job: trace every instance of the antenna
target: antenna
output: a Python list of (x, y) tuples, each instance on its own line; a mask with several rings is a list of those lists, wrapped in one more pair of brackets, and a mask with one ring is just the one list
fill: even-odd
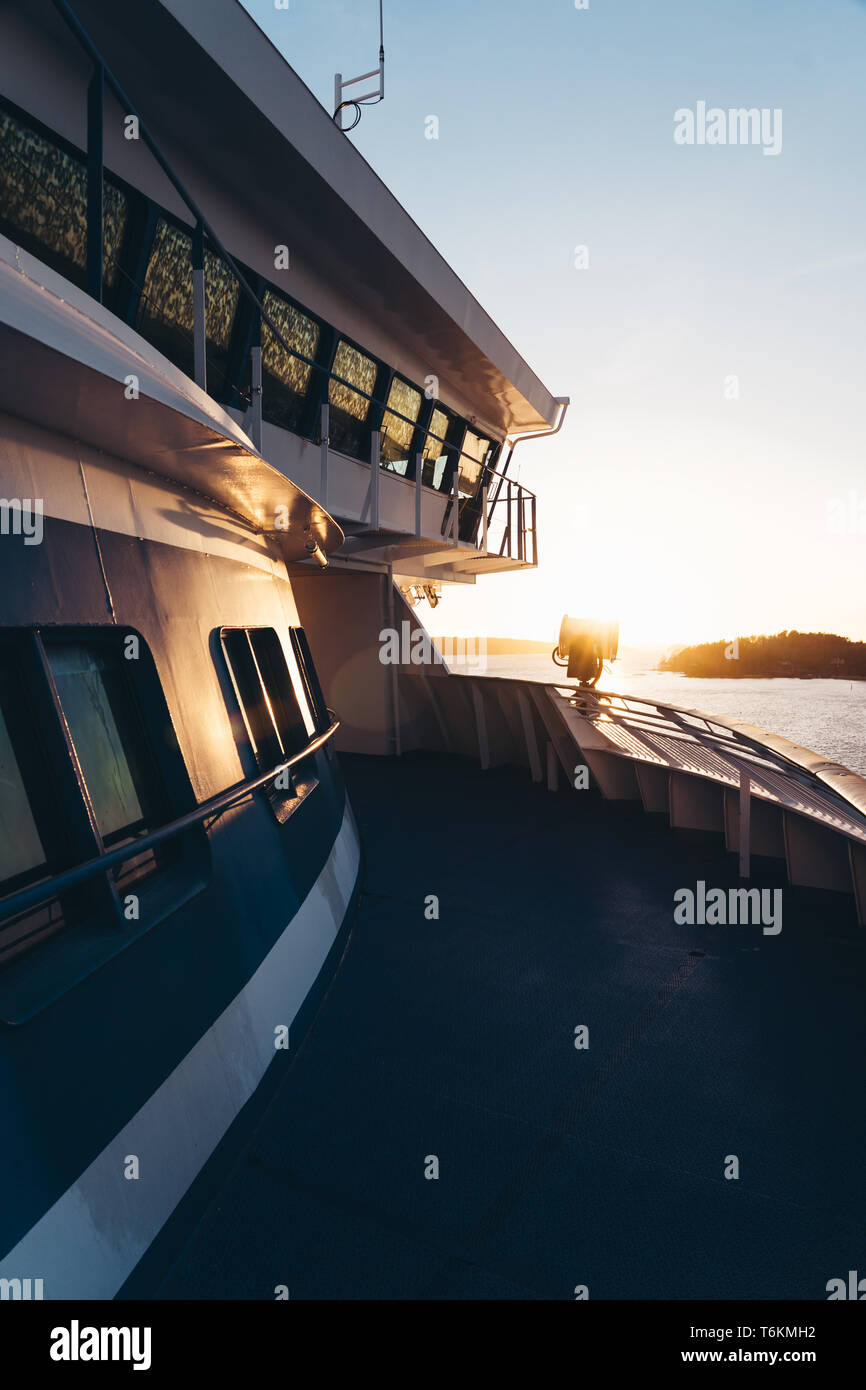
[[(355, 78), (344, 81), (341, 73), (336, 73), (334, 81), (334, 108), (333, 120), (339, 129), (348, 132), (355, 129), (360, 121), (362, 113), (361, 106), (375, 104), (384, 100), (384, 58), (383, 19), (383, 0), (379, 0), (380, 38), (378, 67)], [(378, 87), (356, 97), (345, 99), (343, 94), (346, 89), (378, 76)], [(344, 126), (342, 113), (346, 107), (354, 107), (356, 115), (351, 125)]]

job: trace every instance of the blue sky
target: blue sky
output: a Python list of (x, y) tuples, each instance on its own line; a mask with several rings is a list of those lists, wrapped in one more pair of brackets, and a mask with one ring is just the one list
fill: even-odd
[[(854, 0), (725, 0), (591, 0), (587, 11), (568, 0), (385, 1), (386, 101), (366, 111), (352, 139), (554, 393), (573, 398), (568, 423), (559, 439), (519, 447), (520, 479), (539, 493), (540, 571), (483, 580), (471, 591), (451, 591), (436, 613), (435, 630), (548, 637), (565, 611), (620, 617), (624, 640), (675, 642), (789, 628), (834, 630), (866, 639), (866, 481), (862, 344), (866, 322), (866, 205), (862, 145), (866, 128), (866, 6)], [(375, 65), (378, 42), (377, 0), (291, 0), (288, 12), (268, 0), (248, 0), (246, 7), (321, 101), (331, 103), (334, 70), (353, 75)], [(710, 106), (782, 109), (782, 152), (769, 157), (757, 146), (679, 146), (673, 140), (674, 112), (703, 100)], [(439, 140), (423, 137), (428, 115), (439, 117)], [(588, 246), (589, 268), (573, 265), (577, 245)]]

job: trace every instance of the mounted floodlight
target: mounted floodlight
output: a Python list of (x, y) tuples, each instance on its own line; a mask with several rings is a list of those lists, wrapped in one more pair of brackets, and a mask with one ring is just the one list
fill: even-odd
[[(347, 133), (356, 128), (360, 121), (363, 105), (376, 104), (384, 99), (384, 56), (383, 29), (383, 0), (379, 0), (380, 22), (380, 39), (378, 67), (355, 78), (344, 81), (341, 73), (335, 74), (334, 84), (334, 110), (333, 119), (339, 129)], [(343, 95), (346, 89), (368, 80), (378, 76), (378, 87), (358, 96), (346, 99)], [(346, 107), (353, 107), (355, 111), (355, 118), (350, 125), (344, 127), (342, 113)]]
[(310, 539), (305, 542), (305, 548), (311, 559), (323, 568), (327, 568), (329, 565), (328, 557), (316, 541)]
[(568, 666), (567, 675), (577, 679), (581, 685), (595, 686), (602, 673), (604, 660), (616, 660), (618, 648), (618, 621), (604, 621), (574, 619), (565, 614), (562, 620), (558, 642), (552, 653), (553, 662), (560, 666)]

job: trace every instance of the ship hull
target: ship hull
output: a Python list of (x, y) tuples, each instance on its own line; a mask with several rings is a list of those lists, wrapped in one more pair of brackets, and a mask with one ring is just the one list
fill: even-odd
[[(42, 1278), (43, 1297), (102, 1298), (115, 1294), (257, 1089), (292, 1065), (313, 997), (325, 987), (351, 919), (360, 870), (359, 839), (331, 743), (307, 759), (296, 803), (281, 822), (261, 791), (244, 798), (207, 824), (201, 844), (154, 919), (82, 939), (72, 927), (7, 965), (0, 978), (0, 1098), (5, 1136), (0, 1152), (0, 1183), (17, 1198), (0, 1209), (0, 1278)], [(0, 550), (4, 604), (3, 633), (132, 634), (152, 657), (176, 743), (199, 805), (250, 775), (249, 756), (220, 646), (225, 628), (274, 628), (288, 648), (288, 628), (298, 620), (290, 583), (277, 553), (238, 520), (193, 494), (33, 425), (6, 417), (2, 431), (6, 493), (27, 477), (27, 492), (45, 502), (41, 544), (27, 545), (25, 536), (6, 535)]]

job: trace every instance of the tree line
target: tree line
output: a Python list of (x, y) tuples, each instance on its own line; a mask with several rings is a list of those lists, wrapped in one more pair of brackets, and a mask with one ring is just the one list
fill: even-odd
[(746, 677), (809, 676), (866, 679), (866, 643), (829, 633), (803, 633), (793, 630), (771, 635), (751, 636), (681, 647), (660, 661), (660, 669), (700, 677)]

